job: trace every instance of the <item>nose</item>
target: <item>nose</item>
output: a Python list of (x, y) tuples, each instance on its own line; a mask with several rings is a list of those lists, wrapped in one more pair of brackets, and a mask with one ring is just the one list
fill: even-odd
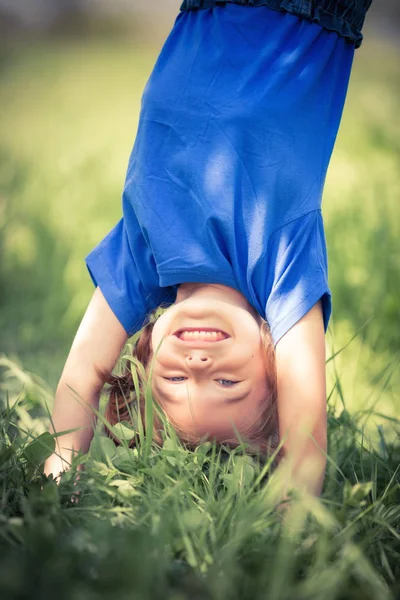
[(202, 370), (210, 366), (211, 360), (209, 357), (202, 352), (200, 353), (192, 352), (186, 356), (185, 361), (188, 367), (197, 370)]

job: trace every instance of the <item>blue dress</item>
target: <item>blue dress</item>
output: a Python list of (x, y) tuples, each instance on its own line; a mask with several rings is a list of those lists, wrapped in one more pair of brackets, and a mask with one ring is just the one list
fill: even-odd
[(180, 282), (221, 283), (239, 290), (268, 323), (275, 343), (321, 299), (326, 332), (333, 307), (328, 278), (328, 261), (321, 204), (325, 178), (342, 115), (355, 48), (339, 34), (291, 13), (274, 11), (267, 6), (251, 7), (231, 3), (199, 11), (180, 11), (165, 42), (143, 92), (138, 130), (129, 162), (122, 200), (123, 217), (85, 260), (94, 284), (99, 285), (110, 307), (130, 336), (144, 325), (149, 312), (161, 304), (173, 304)]

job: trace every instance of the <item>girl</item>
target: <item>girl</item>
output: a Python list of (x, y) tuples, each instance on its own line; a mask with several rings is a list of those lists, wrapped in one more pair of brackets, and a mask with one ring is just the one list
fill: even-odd
[[(63, 436), (55, 454), (46, 463), (44, 472), (56, 474), (68, 466), (73, 450), (87, 452), (93, 432), (93, 414), (70, 396), (70, 387), (96, 409), (105, 381), (112, 385), (105, 417), (113, 424), (129, 418), (127, 403), (138, 401), (143, 409), (143, 387), (153, 360), (152, 394), (183, 440), (194, 446), (206, 436), (233, 445), (238, 444), (235, 428), (252, 447), (276, 449), (279, 439), (285, 439), (281, 455), (289, 465), (292, 482), (319, 496), (326, 466), (326, 412), (325, 337), (332, 309), (321, 202), (325, 178), (340, 123), (355, 49), (362, 44), (361, 28), (371, 0), (185, 0), (143, 92), (138, 130), (123, 191), (123, 218), (85, 260), (96, 289), (79, 328), (57, 388), (53, 417), (54, 431), (80, 430)], [(129, 336), (137, 333), (133, 352), (146, 368), (141, 377), (141, 397), (136, 400), (129, 370), (123, 378), (110, 375)], [(159, 423), (155, 422), (155, 438), (161, 442)]]

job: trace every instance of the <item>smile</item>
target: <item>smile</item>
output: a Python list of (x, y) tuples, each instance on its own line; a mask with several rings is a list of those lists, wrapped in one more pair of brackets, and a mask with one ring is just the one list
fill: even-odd
[(181, 341), (186, 342), (191, 342), (195, 341), (208, 343), (213, 342), (218, 342), (223, 341), (230, 337), (227, 333), (221, 330), (205, 327), (198, 328), (190, 327), (188, 328), (182, 328), (174, 332), (174, 336), (178, 337)]

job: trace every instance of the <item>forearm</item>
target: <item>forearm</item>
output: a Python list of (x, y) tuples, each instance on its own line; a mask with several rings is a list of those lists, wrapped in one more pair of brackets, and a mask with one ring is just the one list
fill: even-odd
[[(68, 468), (71, 462), (73, 454), (79, 451), (84, 453), (88, 452), (97, 418), (92, 408), (98, 410), (100, 393), (96, 388), (78, 383), (67, 377), (62, 377), (57, 388), (51, 422), (50, 433), (59, 433), (73, 429), (77, 430), (56, 437), (56, 445), (55, 454), (46, 461), (45, 470), (47, 474), (51, 472), (55, 473)], [(71, 388), (75, 389), (74, 393)]]
[[(63, 435), (58, 438), (60, 446), (64, 449), (73, 448), (77, 451), (87, 452), (93, 435), (93, 430), (97, 419), (95, 413), (91, 408), (99, 409), (99, 392), (93, 388), (88, 388), (84, 389), (78, 385), (74, 385), (66, 380), (62, 379), (58, 385), (52, 417), (52, 421), (54, 426), (55, 431), (59, 432), (72, 429), (78, 429), (77, 431)], [(70, 388), (74, 389), (76, 393), (72, 392)]]

